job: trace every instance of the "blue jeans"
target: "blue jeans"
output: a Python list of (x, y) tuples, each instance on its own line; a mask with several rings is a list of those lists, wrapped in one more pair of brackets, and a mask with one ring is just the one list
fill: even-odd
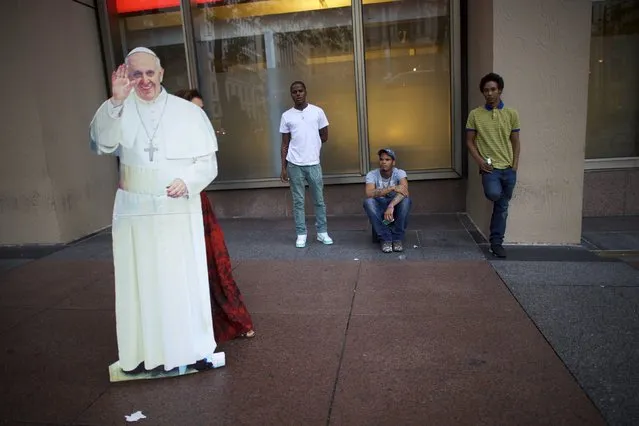
[(318, 233), (323, 233), (327, 231), (326, 209), (323, 196), (323, 179), (322, 170), (320, 165), (306, 166), (298, 166), (288, 162), (287, 169), (292, 197), (293, 213), (297, 235), (306, 235), (307, 233), (305, 218), (305, 183), (308, 182), (310, 192), (314, 202), (316, 221), (316, 229)]
[(364, 200), (363, 206), (365, 211), (368, 216), (373, 228), (380, 240), (384, 242), (397, 241), (403, 241), (408, 221), (408, 216), (411, 206), (411, 199), (405, 198), (398, 204), (394, 207), (394, 215), (395, 221), (388, 225), (383, 225), (384, 213), (394, 197), (380, 197), (378, 198), (368, 198)]
[(486, 198), (493, 202), (493, 209), (490, 226), (490, 236), (489, 240), (491, 245), (499, 245), (503, 244), (508, 214), (508, 207), (515, 187), (517, 174), (511, 167), (506, 169), (495, 169), (490, 173), (482, 173), (482, 182)]

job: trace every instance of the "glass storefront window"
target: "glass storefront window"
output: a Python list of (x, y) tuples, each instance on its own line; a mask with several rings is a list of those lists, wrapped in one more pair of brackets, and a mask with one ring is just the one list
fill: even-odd
[(292, 106), (290, 83), (300, 79), (307, 84), (309, 102), (324, 108), (330, 123), (329, 140), (322, 150), (322, 167), (329, 182), (358, 182), (368, 170), (378, 166), (377, 152), (380, 147), (392, 147), (398, 153), (400, 166), (422, 179), (428, 175), (454, 177), (459, 173), (461, 140), (454, 140), (459, 104), (451, 90), (453, 74), (459, 79), (459, 55), (452, 47), (458, 23), (459, 0), (343, 0), (111, 0), (99, 2), (108, 63), (117, 65), (129, 50), (140, 45), (157, 51), (165, 70), (164, 86), (171, 92), (196, 86), (203, 95), (206, 111), (216, 129), (219, 145), (219, 175), (215, 183), (234, 187), (279, 185), (281, 136), (279, 126), (281, 114)]
[(322, 149), (322, 164), (325, 175), (359, 173), (359, 158), (356, 113), (352, 22), (349, 2), (339, 1), (323, 6), (321, 1), (288, 0), (284, 2), (269, 1), (225, 4), (193, 8), (192, 12), (196, 39), (199, 87), (205, 98), (206, 108), (218, 131), (220, 174), (219, 181), (250, 179), (279, 178), (281, 166), (280, 152), (281, 136), (279, 128), (281, 114), (292, 106), (289, 87), (293, 81), (300, 80), (306, 83), (309, 102), (324, 108), (330, 123), (329, 140)]
[(586, 146), (586, 159), (639, 157), (639, 80), (639, 5), (636, 0), (606, 0), (593, 3), (588, 110)]
[(448, 0), (398, 0), (364, 5), (363, 15), (370, 159), (371, 167), (378, 167), (378, 150), (383, 147), (391, 147), (396, 151), (401, 167), (407, 170), (447, 169), (452, 167), (450, 38), (450, 12)]

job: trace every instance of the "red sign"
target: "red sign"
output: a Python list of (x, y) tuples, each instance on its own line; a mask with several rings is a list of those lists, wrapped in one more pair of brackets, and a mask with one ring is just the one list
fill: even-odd
[[(152, 10), (171, 8), (179, 8), (180, 4), (180, 0), (116, 0), (116, 10), (118, 14), (138, 12)], [(221, 3), (225, 0), (196, 0), (197, 4), (202, 4)]]

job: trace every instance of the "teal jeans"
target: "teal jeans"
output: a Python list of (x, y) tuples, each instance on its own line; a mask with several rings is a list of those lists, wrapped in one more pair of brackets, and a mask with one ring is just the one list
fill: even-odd
[(293, 213), (297, 235), (303, 235), (307, 234), (305, 218), (305, 183), (308, 182), (309, 188), (314, 204), (316, 220), (315, 225), (318, 233), (327, 232), (326, 209), (323, 194), (323, 178), (321, 165), (305, 166), (298, 166), (288, 162), (287, 169), (292, 197)]

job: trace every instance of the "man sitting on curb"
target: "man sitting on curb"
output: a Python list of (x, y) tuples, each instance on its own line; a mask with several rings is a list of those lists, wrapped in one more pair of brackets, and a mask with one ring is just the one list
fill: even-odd
[(411, 201), (409, 197), (407, 176), (405, 171), (395, 167), (395, 154), (393, 150), (386, 148), (378, 151), (380, 168), (369, 172), (366, 176), (366, 198), (363, 205), (375, 232), (381, 242), (381, 250), (386, 253), (403, 251), (403, 243)]

